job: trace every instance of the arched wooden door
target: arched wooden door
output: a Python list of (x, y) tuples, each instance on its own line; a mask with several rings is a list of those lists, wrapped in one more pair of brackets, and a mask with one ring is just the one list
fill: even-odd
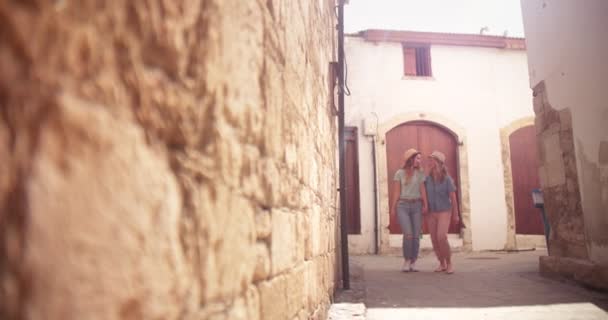
[[(422, 152), (425, 172), (428, 172), (429, 155), (435, 150), (443, 152), (446, 156), (446, 163), (449, 174), (455, 180), (455, 185), (459, 188), (457, 165), (458, 165), (457, 142), (455, 138), (450, 132), (443, 128), (431, 123), (422, 121), (406, 122), (392, 129), (386, 134), (386, 138), (388, 186), (390, 191), (395, 172), (404, 165), (403, 155), (405, 151), (410, 148), (415, 148)], [(391, 234), (402, 233), (397, 218), (391, 207), (389, 229)], [(460, 233), (459, 226), (451, 224), (449, 233)], [(393, 196), (389, 191), (389, 205), (393, 200)], [(427, 233), (427, 229), (424, 225), (424, 233)]]
[(538, 162), (535, 127), (531, 125), (519, 129), (512, 133), (509, 137), (511, 164), (513, 184), (513, 193), (516, 230), (516, 234), (540, 235), (544, 234), (541, 216), (538, 208), (534, 208), (531, 195), (532, 190), (540, 187), (540, 183), (538, 173)]

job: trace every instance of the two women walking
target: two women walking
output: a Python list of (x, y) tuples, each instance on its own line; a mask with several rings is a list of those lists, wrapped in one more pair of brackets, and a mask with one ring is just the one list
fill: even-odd
[(421, 153), (415, 149), (408, 149), (404, 155), (404, 166), (395, 172), (392, 190), (394, 200), (392, 207), (396, 213), (403, 233), (403, 254), (404, 260), (402, 271), (407, 272), (417, 272), (416, 261), (418, 257), (420, 242), (420, 235), (423, 215), (425, 216), (431, 237), (433, 248), (439, 263), (434, 272), (444, 272), (451, 274), (454, 270), (451, 260), (451, 252), (447, 237), (450, 222), (457, 223), (459, 218), (458, 214), (454, 182), (447, 172), (445, 164), (445, 154), (435, 150), (430, 156), (428, 176), (424, 171), (421, 165), (422, 159)]

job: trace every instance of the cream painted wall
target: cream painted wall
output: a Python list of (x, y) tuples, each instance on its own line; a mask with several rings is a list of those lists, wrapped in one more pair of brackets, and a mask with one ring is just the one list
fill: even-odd
[(346, 98), (346, 125), (359, 127), (359, 153), (362, 235), (349, 236), (350, 251), (357, 253), (369, 252), (373, 245), (373, 215), (374, 209), (371, 140), (363, 136), (362, 123), (364, 118), (376, 119), (371, 115), (376, 112), (380, 126), (400, 114), (415, 112), (441, 115), (465, 129), (467, 143), (464, 147), (468, 155), (470, 182), (471, 228), (473, 250), (502, 249), (505, 245), (507, 234), (507, 214), (504, 192), (504, 184), (499, 129), (518, 119), (533, 115), (531, 92), (528, 86), (526, 51), (505, 50), (490, 48), (445, 46), (431, 46), (433, 79), (404, 79), (401, 44), (397, 43), (377, 43), (367, 42), (358, 37), (347, 37), (345, 44), (348, 67), (348, 84), (352, 94)]
[(589, 252), (592, 260), (604, 264), (608, 264), (608, 237), (605, 230), (608, 225), (608, 174), (605, 163), (603, 170), (599, 162), (600, 144), (608, 145), (608, 60), (608, 0), (586, 0), (583, 5), (577, 1), (561, 0), (526, 0), (521, 2), (528, 48), (530, 79), (530, 88), (544, 81), (549, 101), (552, 107), (558, 110), (569, 108), (572, 114), (572, 123), (577, 159), (577, 167)]

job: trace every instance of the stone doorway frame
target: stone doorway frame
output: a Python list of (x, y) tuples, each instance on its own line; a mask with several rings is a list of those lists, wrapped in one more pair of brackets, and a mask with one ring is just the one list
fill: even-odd
[(388, 197), (389, 193), (387, 172), (386, 137), (387, 132), (398, 126), (409, 122), (418, 121), (424, 121), (438, 126), (453, 135), (457, 142), (458, 170), (460, 186), (460, 197), (459, 202), (462, 219), (466, 228), (461, 229), (460, 237), (462, 238), (463, 244), (462, 249), (468, 251), (472, 250), (472, 239), (470, 225), (470, 206), (468, 162), (466, 136), (464, 128), (458, 125), (454, 122), (440, 115), (426, 112), (411, 112), (394, 116), (379, 125), (376, 138), (379, 143), (376, 149), (376, 153), (379, 191), (378, 197), (379, 213), (378, 225), (380, 237), (379, 249), (380, 253), (387, 253), (391, 252), (391, 248), (389, 239), (390, 235), (389, 224), (389, 208)]
[(500, 133), (504, 180), (505, 194), (505, 199), (507, 210), (507, 239), (505, 249), (510, 250), (525, 249), (531, 247), (539, 247), (544, 246), (544, 236), (524, 235), (517, 235), (515, 227), (515, 219), (513, 189), (512, 168), (510, 150), (510, 143), (509, 138), (512, 133), (522, 128), (535, 125), (535, 116), (528, 116), (513, 121), (506, 126), (500, 129)]

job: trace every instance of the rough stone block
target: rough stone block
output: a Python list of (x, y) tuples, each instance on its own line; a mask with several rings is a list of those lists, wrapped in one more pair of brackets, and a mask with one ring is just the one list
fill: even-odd
[(270, 212), (269, 210), (258, 210), (255, 216), (256, 228), (256, 234), (258, 239), (264, 239), (268, 238), (271, 234), (272, 230), (272, 226)]
[(314, 266), (313, 271), (313, 276), (312, 280), (316, 288), (312, 296), (315, 306), (322, 303), (326, 300), (327, 294), (325, 290), (327, 287), (327, 275), (324, 273), (328, 271), (325, 260), (323, 256), (317, 256), (313, 261)]
[(204, 297), (209, 300), (232, 296), (244, 290), (253, 279), (254, 270), (256, 266), (255, 233), (254, 210), (250, 202), (222, 186), (217, 186), (213, 189), (202, 187), (200, 194), (200, 208), (205, 214), (201, 223), (211, 227), (207, 228), (210, 248), (215, 250), (208, 250), (204, 265), (205, 271), (203, 277), (205, 278)]
[(260, 298), (261, 319), (286, 319), (289, 317), (287, 307), (287, 285), (285, 277), (281, 276), (278, 276), (269, 281), (263, 282), (258, 285), (258, 289)]
[(544, 111), (544, 101), (542, 93), (541, 94), (535, 95), (533, 99), (533, 109), (536, 115), (538, 115)]
[(542, 113), (541, 115), (537, 115), (534, 120), (535, 124), (535, 127), (536, 135), (539, 136), (544, 132), (543, 121), (543, 117)]
[(272, 210), (272, 231), (271, 244), (272, 274), (276, 275), (294, 266), (296, 259), (296, 240), (296, 218), (295, 213), (280, 209), (278, 210)]
[(573, 154), (568, 154), (564, 159), (566, 174), (569, 176), (575, 177), (578, 176), (578, 171), (576, 166), (576, 162), (575, 158)]
[(222, 318), (218, 317), (218, 320), (221, 319), (247, 320), (251, 319), (249, 317), (246, 301), (246, 298), (240, 297), (233, 301), (229, 309), (221, 317)]
[(572, 133), (572, 131), (568, 131), (566, 132), (561, 132), (560, 135), (560, 145), (565, 155), (569, 155), (573, 156), (574, 154), (574, 143)]
[(310, 228), (309, 217), (308, 213), (311, 211), (305, 210), (296, 214), (297, 224), (296, 252), (296, 261), (300, 262), (304, 261), (308, 244), (310, 241)]
[(572, 129), (572, 118), (571, 114), (570, 109), (564, 109), (559, 111), (560, 126), (560, 130), (563, 131), (571, 131)]
[(255, 247), (256, 253), (256, 265), (253, 280), (258, 281), (266, 279), (270, 274), (271, 270), (270, 255), (268, 247), (264, 242), (258, 242)]
[(305, 285), (304, 284), (304, 269), (302, 265), (300, 267), (293, 269), (290, 273), (286, 274), (287, 303), (286, 307), (290, 316), (296, 315), (298, 311), (304, 307), (306, 302), (305, 298), (307, 294)]
[(247, 311), (247, 316), (248, 314), (247, 320), (257, 320), (261, 319), (260, 316), (260, 298), (258, 290), (256, 286), (250, 286), (246, 293), (245, 299)]
[(260, 164), (261, 160), (260, 150), (258, 146), (244, 145), (242, 172), (243, 172), (241, 179), (239, 188), (243, 195), (261, 205), (267, 206), (269, 194), (267, 194), (268, 190), (263, 183), (261, 168)]
[(317, 153), (317, 157), (313, 158), (313, 159), (309, 164), (308, 182), (310, 186), (313, 190), (319, 190), (320, 185), (320, 181), (323, 181), (326, 177), (321, 176), (320, 166), (319, 165), (317, 159), (318, 155)]
[(559, 186), (565, 184), (565, 172), (563, 154), (560, 144), (559, 134), (553, 134), (543, 138), (542, 142), (544, 150), (545, 160), (544, 165), (546, 169), (546, 186), (548, 187)]
[[(31, 161), (31, 170), (27, 180), (23, 182), (28, 201), (27, 210), (28, 223), (23, 235), (27, 244), (21, 268), (28, 271), (29, 294), (27, 315), (34, 319), (59, 319), (61, 314), (77, 314), (81, 318), (100, 319), (114, 319), (118, 311), (125, 316), (152, 318), (174, 318), (178, 316), (181, 302), (185, 295), (190, 277), (182, 255), (178, 226), (180, 218), (181, 200), (179, 188), (163, 154), (149, 147), (141, 130), (133, 122), (115, 117), (102, 106), (88, 103), (65, 93), (59, 100), (57, 113), (41, 127), (37, 153)], [(157, 305), (168, 304), (172, 305), (160, 309)]]
[(276, 163), (270, 159), (261, 159), (257, 164), (261, 182), (261, 186), (264, 193), (264, 200), (263, 204), (267, 207), (271, 207), (276, 206), (283, 202), (285, 197), (285, 191), (279, 188), (282, 178)]
[(305, 308), (310, 311), (314, 310), (317, 302), (315, 298), (317, 294), (317, 286), (315, 282), (316, 277), (314, 267), (314, 263), (311, 261), (305, 261), (302, 265), (303, 270), (304, 286), (304, 291), (306, 292), (305, 303)]
[[(288, 82), (285, 81), (283, 72), (284, 67), (279, 64), (283, 56), (274, 58), (273, 53), (266, 58), (267, 62), (262, 78), (265, 103), (265, 113), (266, 121), (269, 125), (264, 127), (264, 131), (263, 148), (267, 156), (278, 159), (282, 155), (284, 151), (283, 147), (285, 143), (284, 139), (285, 135), (283, 134), (284, 130), (290, 123), (284, 123), (281, 114), (283, 107), (284, 109), (285, 92), (284, 88)], [(270, 53), (276, 49), (269, 49)]]
[(322, 227), (321, 220), (321, 208), (317, 203), (313, 204), (311, 209), (310, 228), (310, 237), (311, 241), (312, 257), (319, 255), (322, 251), (321, 242), (321, 231), (321, 225)]
[(549, 135), (553, 135), (559, 133), (561, 129), (561, 126), (559, 122), (552, 122), (554, 123), (550, 123), (547, 128), (544, 129), (543, 134), (545, 136)]
[(299, 159), (297, 151), (296, 146), (292, 144), (288, 144), (283, 147), (284, 149), (284, 164), (286, 165), (289, 170), (294, 170), (294, 169), (299, 161), (297, 160)]
[[(338, 230), (337, 229), (335, 225), (336, 221), (333, 217), (332, 215), (330, 218), (331, 219), (328, 223), (328, 227), (327, 231), (329, 235), (337, 235)], [(336, 236), (329, 236), (328, 238), (328, 242), (329, 252), (335, 252), (336, 250)], [(336, 214), (335, 211), (334, 214)]]
[(298, 312), (298, 313), (294, 318), (294, 320), (296, 319), (299, 320), (308, 320), (309, 314), (308, 316), (308, 311), (305, 309), (303, 309)]

